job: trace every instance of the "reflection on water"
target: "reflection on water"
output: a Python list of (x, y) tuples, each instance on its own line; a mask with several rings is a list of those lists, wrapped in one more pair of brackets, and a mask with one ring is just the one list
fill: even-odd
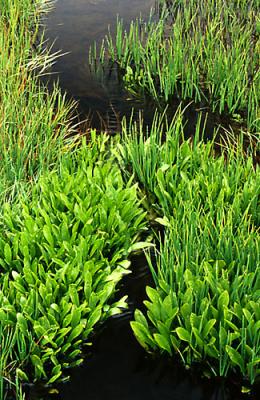
[[(156, 106), (153, 101), (146, 98), (137, 99), (132, 97), (123, 87), (122, 81), (118, 79), (116, 67), (106, 73), (102, 80), (90, 72), (88, 57), (88, 48), (96, 42), (98, 47), (108, 32), (108, 26), (112, 36), (115, 31), (117, 16), (123, 19), (125, 29), (127, 30), (131, 21), (141, 15), (144, 19), (148, 19), (152, 7), (156, 8), (157, 0), (57, 0), (54, 10), (49, 14), (46, 20), (46, 35), (50, 44), (54, 42), (53, 51), (61, 51), (67, 54), (57, 60), (52, 70), (53, 74), (50, 79), (50, 83), (59, 79), (60, 87), (71, 97), (79, 101), (78, 111), (82, 120), (87, 119), (91, 113), (90, 126), (112, 132), (120, 130), (120, 122), (123, 115), (130, 117), (133, 111), (134, 118), (138, 119), (141, 110), (145, 124), (151, 124)], [(185, 135), (190, 136), (194, 133), (198, 117), (198, 109), (202, 110), (202, 127), (207, 116), (205, 130), (207, 138), (212, 136), (215, 126), (221, 124), (227, 128), (229, 124), (229, 120), (211, 113), (207, 114), (209, 110), (206, 104), (193, 104), (186, 109), (184, 116), (186, 122), (185, 129)], [(171, 104), (167, 112), (168, 118), (172, 117), (181, 102), (177, 97)]]
[[(90, 110), (96, 111), (106, 118), (106, 113), (110, 113), (110, 121), (117, 112), (121, 114), (129, 114), (133, 104), (128, 99), (129, 95), (124, 90), (118, 83), (114, 73), (105, 83), (97, 80), (90, 72), (88, 62), (88, 49), (95, 41), (99, 44), (108, 32), (108, 25), (112, 34), (115, 31), (117, 14), (123, 19), (126, 30), (132, 20), (141, 15), (145, 18), (149, 16), (151, 7), (154, 5), (154, 0), (59, 0), (55, 3), (55, 7), (46, 20), (46, 35), (51, 43), (55, 41), (53, 51), (61, 51), (68, 54), (58, 59), (52, 71), (58, 73), (59, 80), (61, 88), (66, 91), (68, 95), (80, 101), (80, 109), (86, 116)], [(50, 79), (52, 80), (57, 79), (57, 74)]]

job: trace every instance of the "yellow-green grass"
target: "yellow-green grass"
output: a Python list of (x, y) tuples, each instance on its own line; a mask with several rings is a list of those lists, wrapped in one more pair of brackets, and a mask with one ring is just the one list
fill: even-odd
[(70, 118), (71, 106), (66, 105), (63, 97), (57, 88), (49, 95), (44, 87), (40, 86), (37, 75), (43, 72), (47, 65), (53, 61), (54, 57), (44, 50), (43, 40), (39, 30), (42, 13), (47, 11), (52, 3), (48, 1), (18, 0), (0, 0), (1, 13), (0, 18), (0, 113), (1, 117), (0, 126), (0, 199), (7, 198), (15, 198), (21, 188), (34, 179), (40, 171), (51, 165), (60, 154), (62, 142), (68, 131), (68, 122)]

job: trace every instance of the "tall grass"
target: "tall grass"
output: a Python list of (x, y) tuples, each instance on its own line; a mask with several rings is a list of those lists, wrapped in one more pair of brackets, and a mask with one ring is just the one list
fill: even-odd
[[(126, 86), (130, 91), (136, 94), (145, 93), (154, 98), (162, 108), (174, 98), (193, 100), (203, 106), (209, 106), (212, 111), (222, 114), (229, 114), (232, 118), (240, 120), (247, 125), (248, 129), (259, 133), (260, 127), (259, 105), (260, 81), (259, 58), (260, 51), (259, 20), (259, 3), (254, 1), (242, 2), (218, 0), (203, 1), (199, 2), (184, 0), (175, 2), (166, 2), (168, 7), (164, 8), (158, 21), (150, 20), (147, 24), (140, 20), (133, 21), (128, 33), (124, 30), (122, 21), (118, 20), (116, 38), (107, 37), (106, 49), (112, 61), (117, 62), (122, 69)], [(105, 63), (104, 49), (102, 45), (100, 60)]]
[(13, 330), (9, 327), (2, 323), (2, 321), (0, 318), (0, 399), (3, 400), (10, 398), (11, 395), (18, 400), (23, 400), (24, 398), (19, 378), (22, 372), (19, 368), (22, 364), (24, 360), (28, 355), (22, 351), (18, 356), (14, 350), (15, 346), (21, 349), (25, 347), (22, 339), (20, 339), (18, 330)]
[(50, 95), (39, 83), (37, 76), (45, 71), (47, 66), (56, 58), (44, 49), (43, 37), (40, 32), (40, 19), (43, 13), (48, 11), (51, 1), (29, 0), (0, 0), (0, 104), (1, 119), (0, 124), (0, 195), (1, 199), (6, 198), (14, 198), (22, 187), (28, 182), (32, 181), (40, 171), (46, 169), (58, 156), (61, 151), (62, 142), (67, 134), (72, 105), (65, 105), (65, 99), (56, 87)]

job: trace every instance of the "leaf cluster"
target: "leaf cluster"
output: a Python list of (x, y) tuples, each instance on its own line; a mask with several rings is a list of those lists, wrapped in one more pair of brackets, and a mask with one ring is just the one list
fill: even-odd
[[(2, 324), (18, 330), (20, 336), (24, 338), (24, 346), (16, 351), (23, 354), (26, 359), (24, 372), (28, 373), (27, 379), (43, 379), (51, 383), (61, 377), (65, 367), (78, 365), (81, 361), (82, 346), (92, 333), (96, 325), (104, 321), (110, 316), (121, 312), (126, 306), (126, 297), (115, 301), (116, 286), (123, 276), (130, 271), (127, 259), (133, 245), (138, 239), (140, 233), (145, 227), (145, 214), (140, 208), (135, 186), (130, 183), (125, 187), (119, 168), (112, 159), (106, 159), (100, 148), (84, 146), (80, 149), (64, 156), (59, 169), (43, 175), (33, 189), (29, 199), (21, 200), (18, 208), (5, 203), (0, 232), (0, 319)], [(34, 369), (27, 368), (31, 365)]]
[(180, 358), (186, 366), (191, 366), (195, 362), (204, 363), (212, 374), (226, 377), (233, 369), (237, 369), (243, 377), (253, 384), (259, 375), (260, 337), (259, 311), (260, 275), (259, 227), (260, 219), (260, 179), (259, 166), (255, 167), (250, 153), (245, 157), (243, 151), (243, 143), (238, 138), (236, 147), (229, 146), (217, 158), (212, 141), (202, 142), (197, 134), (193, 139), (184, 140), (182, 117), (180, 112), (164, 132), (159, 118), (155, 119), (149, 138), (145, 136), (141, 126), (134, 125), (124, 138), (127, 144), (118, 146), (117, 155), (122, 168), (132, 172), (146, 194), (146, 206), (154, 210), (152, 217), (165, 227), (165, 238), (160, 240), (160, 246), (154, 266), (151, 255), (147, 255), (156, 288), (147, 287), (148, 300), (144, 302), (146, 309), (146, 315), (137, 310), (135, 314), (135, 320), (131, 323), (134, 333), (141, 344), (149, 351), (159, 350)]

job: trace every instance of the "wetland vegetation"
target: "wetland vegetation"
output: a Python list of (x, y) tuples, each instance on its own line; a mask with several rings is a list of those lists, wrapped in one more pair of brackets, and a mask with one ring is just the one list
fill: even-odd
[[(57, 84), (50, 92), (38, 79), (58, 57), (46, 48), (42, 32), (43, 16), (53, 5), (52, 1), (32, 0), (0, 0), (0, 147), (0, 400), (12, 398), (25, 399), (23, 384), (40, 382), (49, 386), (68, 379), (69, 369), (86, 361), (86, 349), (110, 317), (124, 313), (129, 306), (127, 287), (122, 278), (138, 267), (130, 262), (131, 253), (145, 250), (153, 283), (147, 286), (142, 310), (136, 307), (130, 321), (133, 334), (151, 359), (165, 357), (190, 369), (196, 368), (209, 379), (214, 377), (231, 378), (242, 390), (253, 391), (259, 385), (260, 355), (260, 175), (259, 167), (260, 37), (259, 5), (257, 1), (213, 0), (200, 2), (180, 0), (159, 3), (159, 17), (152, 14), (148, 23), (137, 18), (126, 33), (122, 20), (118, 19), (116, 37), (108, 35), (98, 52), (93, 46), (88, 59), (101, 69), (108, 65), (116, 65), (126, 89), (135, 98), (148, 97), (158, 109), (149, 127), (141, 121), (123, 119), (118, 134), (112, 137), (89, 128), (83, 138), (71, 118), (77, 104), (65, 98)], [(217, 129), (211, 132), (211, 139), (207, 139), (206, 124), (199, 113), (203, 108), (229, 120), (229, 128), (220, 143)], [(193, 101), (198, 112), (195, 127), (188, 138), (185, 132), (184, 108)], [(177, 101), (178, 109), (169, 120), (168, 111)]]
[(129, 32), (125, 31), (123, 23), (119, 18), (117, 25), (117, 30), (115, 39), (108, 34), (99, 54), (99, 59), (103, 65), (106, 61), (105, 55), (107, 51), (111, 61), (117, 63), (122, 71), (123, 79), (128, 90), (135, 95), (145, 94), (154, 99), (161, 110), (176, 98), (180, 101), (193, 101), (201, 107), (209, 107), (212, 111), (221, 114), (228, 114), (232, 118), (243, 121), (248, 130), (259, 132), (260, 127), (259, 104), (260, 81), (259, 60), (260, 48), (259, 35), (260, 31), (259, 12), (259, 6), (257, 1), (225, 1), (221, 0), (199, 1), (182, 0), (166, 2), (166, 8), (162, 3), (159, 20), (151, 18), (148, 22), (138, 19), (132, 22)]

